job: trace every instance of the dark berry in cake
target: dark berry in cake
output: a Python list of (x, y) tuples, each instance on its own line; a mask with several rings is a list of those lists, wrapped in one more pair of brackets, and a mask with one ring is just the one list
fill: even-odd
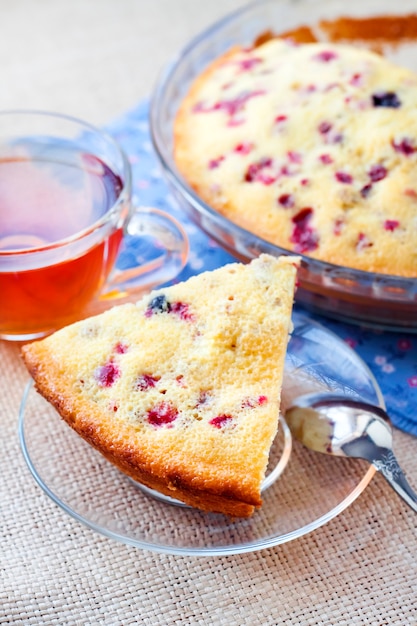
[(363, 186), (361, 190), (360, 191), (361, 196), (364, 198), (366, 198), (370, 193), (372, 189), (372, 184), (368, 184), (364, 186)]
[(395, 92), (381, 92), (372, 95), (373, 106), (376, 107), (399, 108), (401, 106), (401, 102)]
[(146, 317), (150, 317), (154, 314), (159, 313), (170, 312), (171, 306), (164, 294), (160, 294), (162, 295), (155, 296), (151, 301), (146, 310), (145, 315)]
[(387, 219), (384, 223), (384, 229), (391, 232), (395, 230), (399, 227), (400, 223), (398, 220), (394, 220)]
[(316, 249), (318, 246), (318, 238), (317, 234), (311, 226), (310, 223), (313, 213), (313, 209), (307, 206), (297, 213), (292, 219), (294, 226), (290, 241), (295, 244), (293, 249), (297, 252), (302, 253)]
[(412, 140), (408, 138), (405, 138), (400, 141), (392, 141), (392, 145), (395, 151), (400, 153), (406, 156), (408, 156), (414, 153), (417, 149), (413, 144)]
[(160, 377), (144, 373), (144, 374), (140, 375), (137, 380), (135, 384), (136, 389), (143, 391), (147, 390), (150, 388), (155, 388), (156, 384), (160, 379)]
[(293, 195), (291, 194), (286, 193), (279, 196), (278, 201), (279, 204), (285, 208), (291, 208), (293, 207), (295, 203)]
[(386, 168), (382, 165), (381, 164), (377, 164), (377, 165), (372, 166), (369, 172), (369, 176), (372, 182), (377, 182), (383, 179), (387, 176), (388, 172)]

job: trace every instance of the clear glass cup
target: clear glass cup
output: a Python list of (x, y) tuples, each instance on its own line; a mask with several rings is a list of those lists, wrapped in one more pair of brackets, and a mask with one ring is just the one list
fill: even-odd
[[(171, 280), (181, 271), (187, 259), (188, 240), (180, 224), (169, 215), (155, 208), (137, 207), (132, 204), (130, 165), (124, 153), (110, 135), (79, 120), (53, 113), (30, 111), (7, 111), (0, 113), (0, 338), (10, 340), (28, 340), (40, 337), (76, 320), (107, 307), (113, 301)], [(140, 253), (141, 262), (124, 270), (116, 268), (116, 261), (126, 243), (127, 235), (131, 246)]]

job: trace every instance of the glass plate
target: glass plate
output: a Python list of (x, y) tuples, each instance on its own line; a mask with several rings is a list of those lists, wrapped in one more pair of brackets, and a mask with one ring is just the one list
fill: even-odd
[[(35, 480), (50, 498), (72, 517), (105, 536), (133, 546), (165, 553), (193, 555), (224, 555), (249, 552), (274, 546), (301, 537), (328, 522), (353, 502), (365, 488), (375, 473), (375, 469), (361, 461), (326, 456), (307, 450), (294, 440), (291, 447), (282, 426), (273, 449), (273, 456), (280, 458), (286, 454), (285, 467), (277, 480), (263, 492), (263, 506), (249, 519), (232, 520), (222, 515), (204, 513), (192, 508), (176, 506), (146, 494), (137, 485), (108, 462), (61, 420), (54, 408), (41, 397), (29, 383), (21, 404), (19, 419), (19, 436), (24, 457)], [(287, 353), (282, 403), (283, 409), (298, 394), (316, 390), (332, 390), (384, 406), (381, 393), (371, 373), (355, 352), (331, 332), (302, 315), (294, 314), (294, 329)]]
[[(323, 20), (331, 22), (343, 16), (360, 19), (388, 15), (407, 16), (416, 11), (416, 0), (404, 0), (393, 5), (392, 0), (351, 0), (347, 3), (343, 0), (258, 0), (219, 21), (188, 44), (161, 76), (154, 90), (151, 105), (150, 123), (153, 145), (167, 183), (182, 210), (207, 234), (238, 259), (248, 261), (263, 252), (275, 255), (292, 253), (265, 240), (226, 218), (203, 201), (190, 187), (178, 172), (173, 156), (173, 124), (178, 107), (193, 81), (209, 63), (234, 45), (252, 45), (258, 36), (271, 31), (278, 34), (306, 26), (311, 27), (318, 39), (327, 39), (319, 25)], [(417, 279), (368, 272), (321, 261), (299, 254), (302, 258), (296, 299), (310, 310), (335, 318), (385, 329), (417, 332)], [(387, 56), (398, 63), (417, 71), (417, 39), (409, 38), (386, 46), (382, 40), (361, 40), (360, 45), (379, 45)], [(377, 37), (381, 33), (377, 27)]]

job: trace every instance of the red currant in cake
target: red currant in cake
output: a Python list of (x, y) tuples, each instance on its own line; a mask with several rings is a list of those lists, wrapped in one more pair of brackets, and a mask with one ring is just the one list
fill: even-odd
[(94, 373), (94, 377), (99, 386), (106, 387), (112, 386), (121, 375), (120, 369), (117, 364), (110, 360), (109, 362), (95, 369)]
[(154, 426), (166, 426), (170, 427), (174, 421), (178, 418), (179, 413), (177, 408), (168, 402), (162, 402), (147, 411), (147, 419), (148, 423)]
[(209, 424), (219, 429), (232, 424), (233, 418), (231, 415), (227, 414), (220, 414), (222, 415), (218, 415), (210, 420), (209, 419)]

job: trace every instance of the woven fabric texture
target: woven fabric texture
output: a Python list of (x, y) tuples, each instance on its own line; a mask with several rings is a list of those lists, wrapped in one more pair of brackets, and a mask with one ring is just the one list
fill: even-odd
[[(247, 554), (223, 557), (194, 557), (160, 554), (128, 546), (95, 533), (70, 517), (45, 495), (30, 474), (20, 449), (18, 437), (18, 411), (28, 376), (20, 357), (18, 346), (0, 343), (0, 408), (2, 451), (0, 462), (1, 549), (0, 554), (0, 624), (67, 626), (149, 624), (289, 625), (339, 626), (404, 626), (417, 624), (417, 517), (377, 474), (360, 497), (340, 515), (313, 533), (277, 547)], [(416, 439), (396, 429), (394, 439), (395, 450), (411, 480), (417, 476)]]

